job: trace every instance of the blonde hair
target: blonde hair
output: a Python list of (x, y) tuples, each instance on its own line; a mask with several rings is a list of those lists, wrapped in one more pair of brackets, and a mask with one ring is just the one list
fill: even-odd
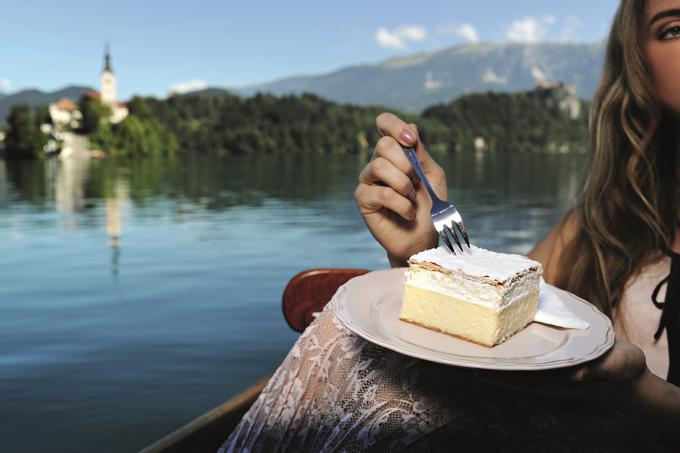
[(645, 51), (646, 32), (644, 0), (622, 0), (614, 18), (607, 45), (602, 77), (591, 106), (590, 117), (590, 159), (582, 190), (575, 206), (569, 214), (575, 214), (579, 222), (578, 232), (560, 257), (561, 274), (557, 279), (556, 284), (592, 302), (611, 317), (620, 302), (626, 282), (648, 262), (659, 257), (660, 253), (671, 249), (677, 220), (678, 204), (677, 139), (673, 135), (671, 125), (672, 117), (659, 100), (646, 62)]

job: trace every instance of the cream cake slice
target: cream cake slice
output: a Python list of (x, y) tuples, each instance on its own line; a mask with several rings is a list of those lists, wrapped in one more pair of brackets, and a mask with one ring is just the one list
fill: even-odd
[(410, 257), (400, 315), (401, 320), (451, 335), (489, 347), (499, 344), (524, 328), (533, 321), (537, 309), (539, 297), (539, 282), (543, 271), (540, 263), (520, 255), (499, 253), (473, 246), (455, 254), (442, 247), (425, 250)]

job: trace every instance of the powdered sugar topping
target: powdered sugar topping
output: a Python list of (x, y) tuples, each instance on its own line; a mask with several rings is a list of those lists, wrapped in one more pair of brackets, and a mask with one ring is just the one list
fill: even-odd
[(434, 263), (447, 270), (457, 270), (471, 276), (492, 279), (502, 283), (518, 274), (533, 268), (540, 268), (541, 264), (522, 255), (501, 253), (490, 251), (473, 245), (468, 249), (465, 245), (463, 253), (458, 249), (455, 255), (443, 246), (422, 251), (409, 257), (409, 263), (427, 262)]

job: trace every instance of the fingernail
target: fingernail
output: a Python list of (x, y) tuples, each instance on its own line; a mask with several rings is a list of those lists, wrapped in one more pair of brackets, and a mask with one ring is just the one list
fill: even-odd
[(586, 373), (586, 368), (582, 367), (575, 372), (571, 375), (570, 380), (573, 382), (579, 382), (584, 380)]
[(412, 189), (407, 196), (412, 202), (415, 202), (417, 197), (416, 196), (416, 191), (413, 189)]
[(408, 144), (413, 144), (415, 141), (415, 139), (412, 133), (407, 130), (403, 130), (400, 136), (401, 136), (402, 140), (403, 140)]

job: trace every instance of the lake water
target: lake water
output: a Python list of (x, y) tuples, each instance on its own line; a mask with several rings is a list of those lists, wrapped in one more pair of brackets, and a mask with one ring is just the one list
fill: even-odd
[[(117, 452), (138, 450), (238, 393), (275, 369), (297, 337), (281, 317), (281, 294), (288, 280), (300, 270), (317, 267), (348, 267), (374, 269), (389, 267), (384, 253), (365, 227), (353, 199), (357, 176), (369, 156), (232, 156), (221, 160), (202, 158), (130, 161), (73, 160), (13, 163), (0, 161), (0, 450), (23, 453), (37, 450)], [(584, 155), (470, 154), (435, 156), (448, 173), (449, 197), (458, 205), (473, 242), (487, 249), (526, 254), (557, 220), (578, 189)]]

